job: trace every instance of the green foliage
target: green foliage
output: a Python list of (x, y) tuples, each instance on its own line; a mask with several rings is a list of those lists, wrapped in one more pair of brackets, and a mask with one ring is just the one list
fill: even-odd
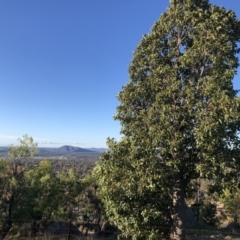
[(240, 189), (238, 188), (236, 188), (231, 192), (227, 189), (224, 190), (222, 195), (221, 200), (224, 204), (224, 208), (229, 217), (230, 217), (233, 219), (234, 223), (238, 224), (239, 222), (238, 223), (240, 212)]
[(7, 160), (1, 160), (0, 167), (0, 211), (1, 209), (0, 220), (2, 221), (2, 225), (0, 231), (2, 238), (4, 238), (12, 228), (14, 222), (13, 218), (19, 218), (23, 217), (15, 214), (18, 212), (19, 207), (18, 203), (23, 200), (24, 196), (26, 193), (25, 174), (26, 170), (19, 162), (19, 158), (33, 157), (33, 155), (36, 150), (37, 144), (35, 144), (32, 138), (24, 134), (23, 139), (19, 139), (20, 145), (18, 146), (11, 146), (8, 156), (9, 156)]
[[(103, 154), (101, 165), (97, 165), (93, 172), (97, 176), (102, 176), (98, 180), (100, 197), (101, 197), (105, 204), (105, 210), (110, 221), (115, 225), (121, 228), (123, 232), (122, 236), (127, 238), (136, 236), (140, 239), (158, 239), (168, 234), (168, 230), (170, 226), (170, 205), (171, 199), (168, 194), (159, 183), (161, 182), (168, 185), (168, 180), (165, 174), (163, 175), (164, 170), (158, 167), (159, 161), (158, 159), (151, 150), (143, 155), (136, 151), (135, 155), (131, 154), (131, 150), (128, 146), (132, 144), (125, 139), (118, 143), (110, 140), (108, 143), (111, 149), (114, 150), (121, 144), (121, 148), (119, 148), (117, 152), (107, 153)], [(150, 164), (146, 163), (143, 158), (148, 153)], [(135, 156), (139, 161), (133, 161)], [(129, 159), (125, 157), (129, 155)]]
[(100, 219), (101, 218), (104, 217), (104, 209), (102, 203), (98, 197), (97, 194), (97, 179), (91, 174), (89, 174), (85, 176), (85, 177), (81, 182), (83, 189), (84, 194), (82, 194), (78, 196), (79, 204), (85, 211), (87, 213), (98, 215)]
[(24, 158), (29, 157), (33, 158), (35, 153), (36, 153), (37, 149), (37, 143), (34, 143), (34, 141), (32, 137), (30, 137), (26, 134), (21, 138), (18, 139), (18, 140), (20, 144), (17, 146), (11, 145), (10, 149), (8, 153), (10, 159), (15, 158)]
[(217, 211), (216, 205), (208, 201), (205, 201), (203, 205), (201, 206), (200, 211), (200, 215), (204, 223), (211, 225), (215, 225), (217, 220), (216, 217), (216, 209)]
[(18, 221), (18, 219), (22, 219), (32, 221), (31, 230), (28, 235), (36, 236), (39, 226), (37, 223), (50, 220), (61, 220), (74, 219), (74, 209), (77, 205), (76, 197), (81, 193), (82, 189), (79, 178), (74, 169), (66, 169), (59, 173), (55, 172), (51, 162), (46, 160), (34, 165), (30, 168), (24, 167), (21, 163), (20, 158), (25, 158), (32, 155), (35, 151), (36, 145), (33, 140), (25, 135), (19, 146), (12, 146), (9, 153), (9, 158), (6, 160), (0, 160), (0, 219), (3, 223), (0, 232), (3, 238), (7, 235), (10, 229), (12, 233), (17, 232), (24, 223), (23, 221)]
[(187, 228), (187, 221), (185, 211), (185, 196), (193, 179), (200, 177), (213, 180), (214, 188), (219, 190), (235, 177), (239, 167), (236, 160), (239, 155), (239, 115), (240, 106), (232, 82), (234, 76), (239, 65), (236, 55), (240, 50), (237, 44), (240, 39), (240, 25), (234, 13), (223, 8), (209, 4), (207, 0), (194, 1), (190, 0), (173, 0), (172, 4), (154, 25), (149, 33), (143, 37), (135, 52), (129, 68), (130, 81), (124, 86), (118, 97), (120, 104), (117, 108), (115, 119), (120, 121), (122, 127), (121, 132), (124, 136), (118, 143), (113, 139), (108, 139), (109, 152), (103, 154), (100, 162), (94, 171), (99, 180), (99, 191), (109, 217), (123, 232), (123, 235), (133, 239), (157, 239), (170, 234), (162, 230), (172, 225), (172, 230), (178, 239), (185, 239), (185, 233), (181, 229)]
[(24, 176), (25, 184), (25, 190), (24, 194), (21, 199), (21, 203), (16, 210), (15, 214), (23, 217), (27, 219), (42, 220), (62, 220), (72, 218), (72, 212), (74, 207), (76, 203), (75, 199), (77, 195), (81, 192), (81, 186), (79, 182), (78, 183), (78, 178), (73, 169), (59, 173), (60, 174), (54, 173), (52, 165), (49, 161), (45, 160), (39, 163), (39, 165), (25, 172)]

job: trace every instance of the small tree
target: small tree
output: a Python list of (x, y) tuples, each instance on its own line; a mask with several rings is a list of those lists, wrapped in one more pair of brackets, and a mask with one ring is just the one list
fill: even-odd
[(224, 190), (222, 195), (221, 200), (224, 204), (224, 208), (229, 216), (232, 217), (235, 224), (238, 224), (238, 222), (240, 214), (240, 189), (238, 188), (236, 188), (231, 192), (227, 189)]
[(95, 172), (99, 177), (99, 185), (100, 194), (105, 204), (109, 218), (123, 231), (123, 235), (132, 239), (159, 239), (171, 233), (172, 239), (186, 239), (186, 230), (189, 226), (189, 215), (185, 200), (186, 193), (192, 180), (201, 177), (211, 180), (220, 187), (235, 174), (239, 156), (239, 138), (237, 132), (239, 128), (239, 105), (232, 82), (238, 66), (238, 60), (236, 55), (239, 51), (238, 43), (240, 38), (240, 24), (233, 11), (228, 11), (221, 7), (209, 4), (208, 0), (171, 0), (171, 5), (154, 25), (149, 34), (145, 35), (135, 51), (134, 56), (129, 68), (130, 81), (123, 88), (118, 97), (120, 102), (115, 119), (121, 121), (123, 138), (118, 142), (113, 139), (108, 139), (109, 152), (103, 154)]
[(204, 223), (211, 225), (215, 225), (217, 219), (216, 218), (217, 209), (216, 205), (212, 203), (209, 201), (205, 201), (203, 205), (201, 206), (200, 210), (200, 214), (202, 219)]
[(11, 146), (9, 153), (9, 158), (6, 160), (0, 160), (0, 220), (3, 223), (0, 230), (1, 237), (4, 239), (8, 236), (9, 232), (14, 230), (18, 232), (21, 226), (27, 223), (21, 220), (25, 219), (31, 222), (28, 235), (35, 236), (39, 230), (40, 223), (45, 222), (47, 220), (66, 220), (70, 218), (73, 219), (73, 213), (76, 206), (76, 197), (81, 193), (81, 185), (79, 181), (79, 177), (73, 169), (62, 171), (58, 174), (55, 172), (51, 162), (44, 160), (38, 164), (34, 164), (30, 167), (24, 167), (21, 161), (27, 158), (32, 158), (37, 146), (31, 137), (24, 135), (22, 139), (19, 139), (21, 145), (17, 146)]
[[(21, 209), (23, 215), (26, 211), (29, 215), (25, 217), (34, 220), (62, 220), (73, 217), (71, 215), (73, 210), (76, 206), (75, 197), (80, 193), (81, 189), (80, 185), (78, 182), (78, 177), (73, 169), (71, 169), (68, 171), (63, 171), (59, 174), (55, 173), (53, 168), (51, 162), (47, 160), (43, 160), (34, 168), (25, 173), (25, 180), (28, 191), (26, 194), (26, 197), (23, 202), (25, 205)], [(28, 203), (25, 201), (31, 201)]]
[(21, 137), (23, 138), (18, 138), (19, 143), (20, 144), (16, 146), (12, 145), (11, 144), (10, 149), (8, 153), (9, 158), (13, 160), (15, 159), (26, 158), (28, 157), (33, 158), (35, 154), (37, 151), (37, 143), (35, 143), (32, 137), (30, 137), (26, 134)]
[(24, 176), (25, 171), (26, 171), (19, 161), (20, 159), (29, 158), (27, 157), (33, 158), (35, 151), (36, 153), (37, 145), (34, 141), (32, 137), (28, 137), (28, 135), (23, 135), (23, 137), (18, 139), (20, 144), (17, 146), (11, 146), (8, 155), (8, 161), (2, 160), (0, 162), (0, 199), (1, 205), (0, 203), (1, 213), (0, 218), (3, 222), (1, 231), (1, 236), (4, 240), (8, 233), (11, 229), (13, 224), (14, 218), (16, 218), (17, 203), (21, 201), (23, 196), (26, 192), (26, 188)]

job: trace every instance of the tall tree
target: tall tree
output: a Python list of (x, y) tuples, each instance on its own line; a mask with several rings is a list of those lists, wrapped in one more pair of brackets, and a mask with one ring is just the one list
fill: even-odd
[(192, 180), (201, 177), (212, 179), (214, 183), (221, 185), (232, 176), (236, 168), (239, 143), (239, 103), (236, 97), (237, 92), (233, 88), (232, 80), (239, 65), (237, 55), (240, 51), (238, 43), (240, 39), (240, 23), (233, 12), (211, 4), (206, 0), (170, 0), (171, 5), (154, 25), (149, 33), (143, 37), (135, 52), (129, 68), (130, 81), (124, 86), (118, 97), (120, 104), (117, 108), (115, 119), (120, 121), (122, 126), (121, 133), (125, 136), (118, 142), (113, 139), (107, 139), (110, 151), (102, 155), (100, 164), (95, 168), (95, 172), (99, 177), (99, 189), (110, 219), (122, 230), (124, 235), (133, 239), (154, 239), (171, 234), (171, 239), (185, 239), (188, 222), (186, 211), (185, 197)]

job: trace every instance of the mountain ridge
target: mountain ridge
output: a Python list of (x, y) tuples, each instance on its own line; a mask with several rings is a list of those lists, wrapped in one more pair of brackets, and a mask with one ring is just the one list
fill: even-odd
[[(79, 154), (84, 153), (95, 154), (99, 154), (107, 150), (107, 148), (84, 148), (76, 147), (68, 145), (63, 145), (63, 146), (55, 148), (43, 147), (38, 147), (38, 150), (35, 155), (37, 156), (46, 155), (64, 155)], [(8, 153), (9, 147), (7, 146), (0, 146), (0, 153), (1, 155), (5, 155)]]

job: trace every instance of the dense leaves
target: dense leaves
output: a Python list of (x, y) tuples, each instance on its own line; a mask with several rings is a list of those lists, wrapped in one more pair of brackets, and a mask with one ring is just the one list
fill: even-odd
[(143, 37), (135, 52), (129, 68), (130, 81), (124, 86), (118, 97), (120, 102), (115, 119), (121, 121), (123, 138), (118, 142), (113, 139), (108, 140), (110, 151), (102, 155), (100, 164), (96, 167), (95, 172), (99, 179), (99, 190), (106, 207), (108, 215), (120, 228), (125, 236), (135, 239), (158, 239), (164, 235), (167, 237), (170, 232), (163, 231), (171, 226), (173, 239), (185, 239), (185, 231), (181, 230), (188, 227), (187, 208), (184, 200), (192, 180), (201, 177), (212, 180), (219, 189), (232, 179), (238, 170), (239, 142), (239, 103), (232, 82), (238, 66), (238, 59), (236, 55), (240, 51), (237, 43), (240, 39), (240, 25), (233, 11), (227, 11), (223, 8), (209, 4), (208, 0), (172, 0), (171, 5), (154, 25), (149, 33)]
[[(134, 147), (131, 149), (131, 142), (124, 139), (118, 143), (109, 140), (109, 146), (113, 151), (111, 154), (107, 153), (103, 154), (101, 164), (104, 164), (104, 169), (102, 169), (99, 164), (94, 170), (94, 174), (102, 177), (98, 180), (100, 195), (105, 202), (105, 210), (108, 215), (110, 221), (123, 230), (123, 236), (126, 237), (138, 235), (138, 239), (147, 239), (149, 235), (153, 239), (157, 239), (167, 233), (170, 226), (170, 208), (171, 198), (162, 186), (171, 184), (168, 180), (166, 172), (167, 168), (158, 168), (161, 163), (158, 157), (154, 155), (154, 151), (150, 151), (146, 153), (142, 154), (137, 151), (133, 153)], [(147, 155), (151, 164), (147, 163), (144, 159)]]
[(214, 225), (216, 222), (216, 209), (217, 209), (215, 204), (206, 201), (201, 207), (200, 210), (201, 217), (204, 223), (211, 224), (209, 225)]
[(32, 138), (30, 138), (26, 135), (24, 135), (23, 139), (20, 139), (20, 146), (11, 146), (8, 159), (0, 160), (0, 216), (1, 226), (0, 233), (2, 238), (7, 237), (8, 233), (16, 234), (26, 222), (31, 222), (31, 226), (29, 235), (34, 236), (39, 232), (40, 223), (47, 221), (75, 219), (74, 210), (78, 205), (77, 198), (81, 193), (82, 189), (79, 177), (73, 169), (64, 170), (60, 172), (55, 171), (50, 161), (46, 160), (42, 161), (38, 164), (32, 164), (30, 169), (23, 165), (24, 158), (33, 157), (32, 153), (35, 152), (36, 146)]
[(235, 187), (233, 191), (232, 192), (227, 189), (224, 190), (222, 195), (221, 200), (224, 204), (224, 208), (228, 216), (233, 219), (233, 220), (235, 224), (239, 224), (240, 208), (240, 189)]

